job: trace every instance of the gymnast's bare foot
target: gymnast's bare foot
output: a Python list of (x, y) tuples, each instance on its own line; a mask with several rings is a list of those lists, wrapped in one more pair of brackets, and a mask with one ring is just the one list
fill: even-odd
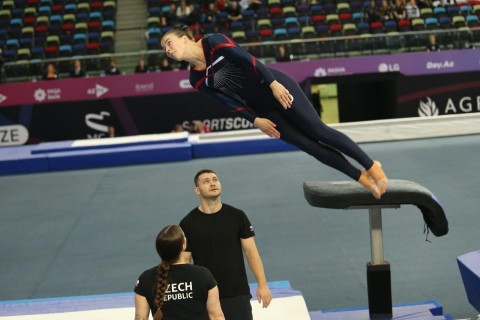
[(381, 193), (377, 185), (371, 176), (365, 170), (361, 170), (361, 175), (358, 181), (359, 183), (367, 189), (371, 191), (373, 195), (376, 199), (380, 199), (381, 197)]
[(378, 188), (381, 195), (385, 193), (387, 189), (388, 179), (385, 174), (383, 170), (380, 162), (375, 160), (374, 163), (371, 168), (367, 171), (368, 173), (373, 179)]

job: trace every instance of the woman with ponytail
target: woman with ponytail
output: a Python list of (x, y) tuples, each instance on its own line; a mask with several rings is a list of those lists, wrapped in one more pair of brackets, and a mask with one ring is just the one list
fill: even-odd
[[(161, 45), (168, 56), (178, 61), (187, 61), (190, 65), (190, 83), (197, 90), (213, 98), (252, 123), (268, 136), (279, 138), (293, 145), (313, 156), (319, 161), (344, 173), (371, 191), (376, 198), (380, 198), (387, 190), (387, 178), (379, 162), (373, 160), (356, 144), (344, 134), (324, 124), (319, 117), (311, 103), (295, 80), (281, 71), (267, 67), (224, 34), (208, 34), (196, 42), (187, 26), (180, 25), (166, 32), (161, 39)], [(364, 168), (359, 170), (347, 160), (344, 155), (351, 157)]]
[(225, 320), (220, 304), (217, 284), (211, 273), (204, 267), (189, 264), (181, 260), (181, 253), (186, 249), (186, 240), (182, 229), (177, 225), (168, 225), (161, 230), (156, 239), (156, 250), (162, 261), (159, 265), (145, 271), (140, 275), (135, 288), (135, 320), (148, 320), (150, 310), (154, 320), (202, 320), (206, 319)]

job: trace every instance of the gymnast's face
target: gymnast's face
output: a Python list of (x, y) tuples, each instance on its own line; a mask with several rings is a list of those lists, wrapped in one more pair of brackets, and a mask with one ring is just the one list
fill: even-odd
[(185, 36), (178, 37), (175, 33), (171, 33), (162, 38), (161, 45), (165, 51), (167, 56), (176, 60), (179, 61), (183, 60), (186, 45), (190, 40)]
[(201, 197), (207, 199), (213, 199), (219, 197), (222, 193), (222, 189), (221, 184), (218, 178), (215, 173), (204, 173), (199, 176), (197, 181), (197, 185), (195, 188), (195, 193)]

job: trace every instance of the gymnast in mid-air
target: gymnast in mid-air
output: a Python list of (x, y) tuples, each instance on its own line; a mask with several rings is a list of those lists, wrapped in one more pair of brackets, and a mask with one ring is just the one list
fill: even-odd
[[(197, 90), (213, 98), (251, 122), (266, 135), (284, 140), (316, 158), (321, 162), (342, 172), (372, 192), (373, 196), (378, 199), (386, 192), (388, 180), (379, 162), (373, 160), (354, 142), (347, 136), (323, 123), (311, 103), (295, 80), (283, 72), (269, 68), (228, 37), (220, 33), (208, 34), (196, 42), (186, 25), (177, 25), (165, 33), (161, 40), (161, 45), (168, 56), (178, 61), (187, 61), (190, 65), (190, 83)], [(344, 154), (357, 161), (365, 169), (358, 169), (347, 160)]]

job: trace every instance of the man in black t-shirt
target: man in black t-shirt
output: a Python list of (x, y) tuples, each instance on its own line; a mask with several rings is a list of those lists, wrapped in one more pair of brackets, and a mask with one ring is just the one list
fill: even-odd
[(258, 283), (257, 296), (258, 301), (262, 303), (264, 308), (268, 307), (271, 300), (271, 294), (267, 284), (262, 261), (254, 241), (254, 231), (248, 218), (243, 211), (221, 202), (221, 196), (222, 190), (220, 182), (216, 174), (211, 170), (201, 170), (195, 177), (195, 193), (199, 196), (200, 205), (189, 213), (180, 223), (187, 239), (187, 247), (182, 256), (188, 261), (193, 257), (194, 263), (205, 267), (209, 269), (218, 283), (221, 304), (226, 320), (244, 320), (253, 319), (250, 301), (251, 297), (244, 263), (243, 252)]

